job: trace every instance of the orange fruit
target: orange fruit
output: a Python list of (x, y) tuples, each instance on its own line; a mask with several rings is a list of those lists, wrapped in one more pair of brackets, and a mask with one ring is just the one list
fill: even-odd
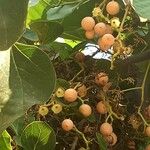
[(150, 137), (150, 126), (148, 126), (147, 128), (146, 126), (145, 132), (148, 137)]
[(75, 89), (71, 88), (69, 89), (67, 89), (64, 94), (64, 99), (69, 102), (74, 102), (76, 100), (78, 95), (77, 96), (77, 91)]
[(110, 47), (111, 46), (114, 44), (115, 40), (114, 36), (111, 34), (106, 34), (102, 36), (101, 40), (103, 44)]
[(119, 13), (120, 8), (119, 3), (113, 0), (109, 2), (106, 6), (106, 11), (111, 15), (115, 15)]
[(98, 85), (105, 86), (108, 82), (109, 79), (106, 73), (102, 72), (100, 73), (97, 75), (96, 75), (95, 79), (95, 83)]
[(93, 39), (95, 35), (94, 30), (90, 30), (92, 31), (86, 31), (85, 34), (86, 38), (89, 39)]
[(108, 123), (103, 123), (100, 127), (100, 131), (102, 135), (107, 136), (111, 135), (113, 131), (112, 125)]
[(111, 47), (107, 45), (100, 39), (99, 38), (98, 43), (100, 50), (105, 51), (106, 51)]
[(82, 104), (79, 108), (79, 112), (85, 117), (87, 117), (91, 115), (92, 111), (91, 107), (87, 104)]
[(106, 114), (107, 113), (107, 109), (106, 106), (103, 101), (99, 101), (101, 102), (97, 103), (96, 108), (98, 112), (98, 113), (102, 114)]
[(95, 20), (91, 17), (86, 17), (82, 19), (81, 24), (82, 28), (87, 31), (90, 31), (94, 29), (95, 24)]
[(110, 146), (114, 146), (117, 142), (117, 137), (115, 133), (113, 132), (108, 136), (104, 136), (104, 137), (106, 141), (106, 143), (107, 141)]
[(106, 32), (106, 27), (105, 23), (101, 22), (100, 22), (96, 24), (94, 28), (95, 33), (99, 36), (103, 36)]
[(73, 122), (71, 122), (73, 121), (69, 119), (65, 119), (65, 121), (64, 119), (61, 125), (63, 129), (63, 130), (68, 131), (72, 130), (74, 126)]

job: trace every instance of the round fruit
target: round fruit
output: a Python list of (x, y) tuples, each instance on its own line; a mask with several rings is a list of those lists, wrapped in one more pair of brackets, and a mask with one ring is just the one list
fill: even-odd
[(95, 25), (95, 20), (91, 17), (86, 17), (82, 19), (81, 24), (82, 28), (87, 31), (89, 31), (93, 30), (93, 29)]
[(148, 137), (150, 137), (150, 126), (148, 126), (147, 128), (146, 126), (145, 132)]
[(115, 17), (111, 19), (111, 26), (114, 28), (118, 28), (120, 25), (120, 21), (118, 17)]
[(107, 142), (108, 142), (110, 146), (114, 146), (117, 142), (117, 138), (116, 134), (112, 132), (111, 135), (107, 136), (104, 137), (106, 141)]
[(110, 25), (106, 24), (106, 27), (105, 34), (112, 34), (113, 32), (112, 27)]
[(109, 79), (106, 73), (102, 72), (103, 73), (99, 73), (95, 78), (95, 83), (98, 85), (105, 86), (108, 82)]
[(106, 27), (105, 23), (101, 22), (99, 23), (97, 23), (94, 28), (95, 33), (99, 36), (103, 36), (106, 32)]
[(56, 94), (57, 97), (63, 97), (65, 92), (66, 91), (62, 88), (58, 88), (55, 94)]
[(103, 101), (99, 101), (101, 102), (97, 103), (96, 107), (97, 111), (101, 114), (106, 114), (107, 113), (107, 109), (106, 106)]
[(79, 62), (84, 62), (85, 58), (85, 55), (81, 52), (77, 52), (75, 55), (75, 59)]
[(89, 39), (93, 39), (95, 35), (94, 30), (90, 30), (92, 31), (86, 31), (85, 34), (86, 38)]
[(87, 104), (82, 104), (79, 108), (79, 112), (85, 117), (87, 117), (91, 115), (92, 111), (91, 107)]
[(41, 116), (46, 116), (48, 114), (49, 110), (46, 106), (40, 106), (38, 112)]
[(101, 12), (101, 11), (100, 7), (95, 7), (92, 12), (93, 17), (97, 17), (100, 16)]
[(100, 50), (105, 51), (106, 51), (111, 47), (107, 45), (100, 39), (99, 38), (98, 43)]
[(118, 3), (119, 2), (117, 2), (113, 0), (107, 4), (106, 7), (106, 11), (111, 15), (115, 15), (119, 13), (120, 7)]
[(81, 97), (85, 97), (87, 94), (87, 89), (85, 85), (81, 85), (83, 86), (80, 86), (77, 90), (79, 96)]
[(62, 105), (58, 104), (54, 104), (51, 108), (52, 111), (56, 114), (60, 113), (62, 110)]
[(69, 89), (67, 89), (64, 94), (64, 99), (69, 102), (74, 102), (77, 98), (77, 91), (75, 89), (71, 88)]
[(150, 144), (146, 146), (145, 150), (150, 150)]
[(106, 34), (102, 36), (101, 40), (103, 44), (110, 47), (111, 46), (114, 44), (115, 40), (114, 36), (111, 34)]
[(103, 123), (100, 127), (100, 131), (102, 135), (107, 136), (111, 135), (113, 131), (112, 125), (108, 123)]
[(74, 126), (73, 122), (71, 122), (73, 121), (69, 119), (65, 119), (64, 121), (63, 119), (62, 126), (63, 130), (68, 131), (72, 130)]

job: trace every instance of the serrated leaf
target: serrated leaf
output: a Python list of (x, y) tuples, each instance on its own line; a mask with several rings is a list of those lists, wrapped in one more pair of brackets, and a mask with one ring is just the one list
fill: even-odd
[(46, 123), (41, 121), (35, 121), (31, 123), (24, 129), (24, 130), (21, 137), (22, 147), (23, 145), (24, 150), (54, 150), (56, 142), (56, 138), (55, 133), (51, 127)]
[(28, 0), (0, 0), (0, 50), (6, 50), (14, 44), (19, 38), (23, 32), (24, 24), (26, 17), (27, 12)]
[(140, 16), (144, 18), (150, 19), (150, 12), (149, 14), (150, 6), (150, 1), (148, 0), (140, 1), (142, 0), (133, 0), (133, 5), (137, 14)]
[[(0, 132), (1, 132), (8, 127), (11, 123), (24, 114), (26, 110), (34, 104), (43, 103), (48, 100), (54, 89), (55, 85), (55, 79), (56, 77), (55, 72), (53, 66), (48, 57), (45, 53), (36, 47), (34, 46), (20, 44), (16, 44), (16, 46), (11, 50), (5, 51), (1, 51), (6, 53), (3, 57), (0, 53), (1, 58), (1, 62), (0, 66), (1, 76), (0, 107), (1, 105), (0, 110), (1, 110), (0, 115)], [(2, 64), (2, 58), (5, 60)], [(5, 100), (5, 103), (3, 103), (3, 100)], [(7, 99), (9, 101), (6, 101), (6, 97)]]
[(7, 131), (5, 131), (7, 130), (3, 131), (2, 135), (0, 137), (0, 149), (3, 150), (12, 150), (11, 141), (12, 141), (11, 137)]

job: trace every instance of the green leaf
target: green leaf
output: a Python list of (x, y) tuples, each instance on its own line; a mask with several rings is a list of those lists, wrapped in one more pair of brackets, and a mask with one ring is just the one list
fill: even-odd
[(16, 44), (16, 46), (11, 50), (5, 51), (1, 51), (6, 53), (5, 56), (0, 54), (1, 58), (2, 56), (4, 60), (1, 70), (1, 78), (0, 105), (0, 111), (1, 109), (0, 118), (0, 132), (1, 132), (5, 129), (13, 122), (18, 118), (23, 115), (26, 110), (33, 105), (39, 103), (43, 103), (48, 100), (53, 91), (55, 87), (55, 79), (56, 77), (55, 72), (53, 66), (48, 57), (45, 53), (36, 47), (34, 46), (20, 44)]
[(105, 141), (100, 133), (96, 133), (97, 140), (99, 145), (99, 149), (102, 150), (107, 150), (107, 146), (106, 141)]
[(73, 52), (73, 51), (72, 47), (65, 43), (54, 42), (49, 44), (49, 48), (54, 51), (57, 52), (62, 60), (68, 59)]
[(69, 15), (70, 14), (82, 4), (82, 2), (86, 1), (84, 0), (80, 1), (76, 0), (78, 1), (72, 1), (74, 2), (65, 5), (61, 5), (57, 7), (51, 8), (48, 10), (46, 14), (47, 14), (47, 19), (50, 20), (55, 20), (62, 19)]
[(38, 41), (39, 39), (37, 34), (31, 30), (27, 29), (26, 30), (26, 31), (23, 35), (23, 37), (31, 41)]
[(149, 14), (150, 6), (150, 1), (148, 0), (140, 1), (142, 0), (133, 0), (133, 5), (135, 9), (135, 10), (139, 16), (143, 17), (144, 18), (150, 19), (150, 12)]
[(33, 21), (43, 19), (44, 12), (48, 9), (59, 5), (60, 1), (59, 3), (60, 0), (39, 0), (38, 3), (34, 2), (35, 4), (35, 6), (32, 2), (33, 6), (32, 4), (30, 8), (29, 6), (27, 20), (27, 24), (28, 24)]
[(11, 143), (12, 140), (11, 137), (7, 131), (5, 131), (7, 130), (3, 131), (2, 135), (0, 137), (0, 149), (3, 150), (12, 150)]
[(58, 22), (42, 21), (37, 21), (39, 22), (35, 22), (30, 25), (31, 29), (35, 32), (36, 32), (39, 38), (40, 42), (40, 43), (45, 44), (49, 43), (53, 41), (63, 33), (63, 27)]
[(56, 141), (56, 137), (54, 132), (52, 128), (46, 123), (41, 121), (35, 121), (31, 123), (24, 129), (24, 130), (21, 137), (22, 147), (23, 145), (24, 150), (54, 150)]
[(27, 10), (28, 0), (0, 0), (0, 50), (6, 50), (14, 44), (20, 37), (23, 32), (24, 24), (26, 18)]

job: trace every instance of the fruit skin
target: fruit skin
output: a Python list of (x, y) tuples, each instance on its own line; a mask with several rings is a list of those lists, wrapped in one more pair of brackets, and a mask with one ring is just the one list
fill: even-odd
[(119, 13), (120, 7), (118, 3), (119, 2), (114, 1), (110, 1), (106, 6), (106, 11), (111, 15), (115, 15)]
[(115, 17), (111, 19), (111, 27), (115, 28), (119, 28), (120, 24), (120, 21), (118, 17)]
[(85, 55), (81, 52), (77, 52), (75, 55), (75, 60), (82, 63), (82, 61), (83, 63), (85, 59)]
[(102, 38), (99, 39), (97, 44), (99, 45), (100, 49), (100, 50), (105, 51), (106, 51), (111, 47), (107, 45), (100, 39)]
[(40, 106), (38, 112), (41, 116), (46, 116), (48, 114), (49, 110), (46, 106)]
[(101, 40), (104, 44), (108, 46), (112, 46), (114, 44), (115, 40), (114, 36), (111, 34), (106, 34), (102, 36)]
[(85, 34), (86, 38), (89, 39), (89, 40), (94, 38), (95, 34), (94, 30), (90, 30), (92, 31), (86, 31)]
[(99, 36), (103, 36), (106, 32), (106, 27), (105, 23), (101, 22), (100, 22), (96, 24), (94, 28), (95, 33)]
[(87, 117), (91, 115), (92, 111), (91, 107), (87, 104), (82, 104), (79, 108), (79, 112), (85, 117)]
[(145, 150), (150, 150), (150, 144), (146, 146)]
[(73, 121), (69, 119), (65, 119), (65, 121), (64, 119), (61, 125), (63, 130), (68, 131), (72, 130), (74, 126), (73, 122), (71, 122)]
[(95, 83), (98, 85), (105, 86), (108, 82), (109, 79), (106, 73), (102, 72), (100, 73), (97, 75), (96, 75), (95, 79)]
[(65, 90), (63, 88), (59, 87), (55, 93), (58, 98), (61, 97), (65, 96), (64, 95)]
[(51, 108), (52, 111), (56, 114), (60, 113), (62, 110), (62, 105), (58, 104), (54, 104)]
[(112, 34), (113, 32), (112, 27), (108, 24), (106, 24), (106, 29), (105, 34)]
[(148, 126), (147, 128), (146, 126), (145, 132), (148, 137), (150, 137), (150, 126)]
[(114, 146), (117, 142), (117, 137), (115, 133), (113, 132), (108, 136), (104, 136), (104, 138), (106, 141), (107, 142), (108, 142), (110, 146)]
[(75, 89), (71, 88), (69, 89), (67, 89), (64, 94), (64, 99), (69, 102), (74, 102), (77, 98), (77, 91)]
[(85, 97), (87, 94), (87, 89), (85, 85), (84, 84), (78, 88), (77, 91), (79, 96), (81, 97)]
[(99, 101), (101, 102), (97, 103), (96, 108), (98, 112), (98, 113), (102, 114), (106, 114), (107, 113), (107, 109), (106, 106), (103, 101)]
[(111, 135), (113, 131), (112, 125), (108, 123), (103, 123), (100, 127), (100, 131), (102, 135), (107, 136)]
[(82, 28), (87, 31), (89, 31), (93, 30), (93, 29), (95, 25), (95, 20), (91, 17), (86, 17), (82, 19), (81, 24)]

